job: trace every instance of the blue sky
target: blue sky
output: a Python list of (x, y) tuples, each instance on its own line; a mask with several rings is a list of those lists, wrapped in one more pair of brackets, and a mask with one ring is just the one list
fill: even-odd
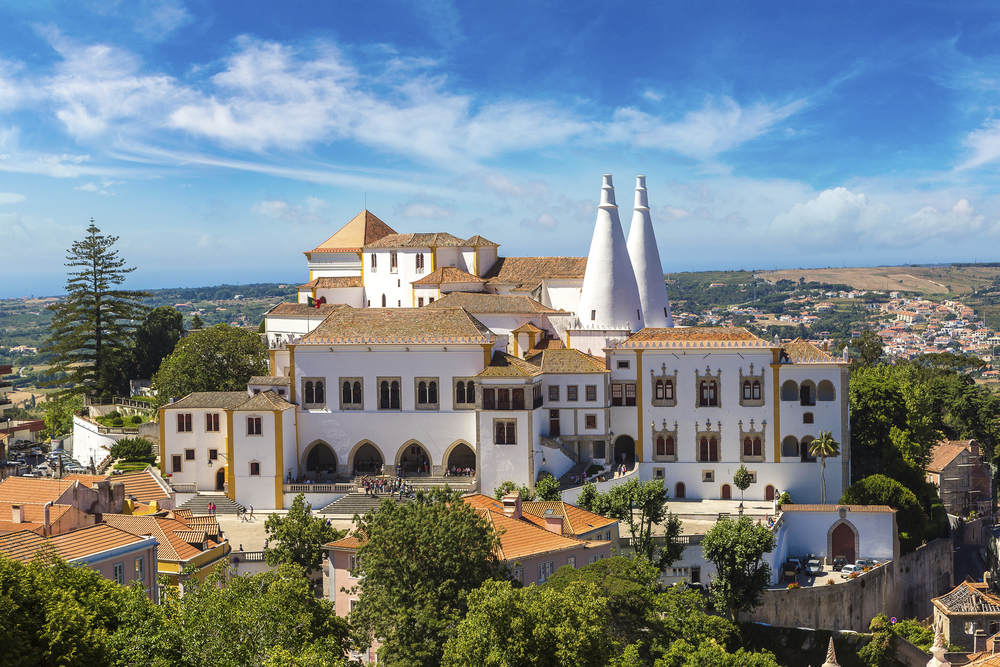
[(438, 231), (489, 237), (508, 255), (584, 255), (588, 249), (602, 173), (613, 172), (626, 228), (636, 174), (644, 172), (665, 271), (782, 268), (962, 261), (1000, 261), (1000, 45), (1000, 6), (993, 2), (671, 2), (457, 3), (437, 1), (299, 2), (144, 0), (21, 1), (0, 7), (0, 297), (59, 293), (65, 281), (62, 257), (92, 217), (104, 232), (118, 236), (123, 257), (139, 268), (128, 281), (134, 287), (194, 286), (227, 282), (305, 282), (303, 251), (319, 243), (366, 206), (399, 232)]

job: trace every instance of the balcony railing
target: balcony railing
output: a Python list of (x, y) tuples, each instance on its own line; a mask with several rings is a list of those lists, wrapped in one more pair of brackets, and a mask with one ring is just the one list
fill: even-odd
[(178, 482), (176, 483), (171, 483), (171, 487), (175, 493), (197, 493), (197, 482), (180, 483)]
[(283, 484), (283, 493), (352, 493), (357, 492), (358, 487), (354, 484), (346, 483), (340, 484)]

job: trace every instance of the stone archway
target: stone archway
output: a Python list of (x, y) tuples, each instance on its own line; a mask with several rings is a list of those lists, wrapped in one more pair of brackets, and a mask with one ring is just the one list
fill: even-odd
[(765, 488), (765, 501), (773, 501), (775, 497), (776, 490), (774, 486), (768, 483)]
[(331, 447), (326, 443), (322, 441), (317, 441), (311, 445), (306, 451), (304, 455), (304, 468), (307, 473), (322, 474), (329, 474), (336, 473), (338, 460), (335, 453)]
[(829, 528), (827, 538), (827, 557), (831, 560), (837, 556), (845, 556), (849, 563), (854, 563), (860, 551), (860, 536), (856, 527), (846, 519), (847, 508), (839, 507), (839, 513), (841, 518)]
[(721, 500), (731, 500), (732, 496), (731, 485), (727, 483), (722, 485), (721, 494)]
[(445, 467), (449, 469), (453, 467), (462, 469), (469, 468), (475, 471), (477, 462), (475, 451), (467, 443), (459, 442), (454, 444), (445, 457), (444, 462)]
[(684, 482), (678, 481), (675, 486), (675, 499), (682, 499), (686, 498), (686, 488)]
[(381, 451), (375, 444), (368, 441), (363, 441), (355, 446), (348, 461), (351, 471), (355, 474), (367, 475), (368, 474), (377, 474), (381, 472), (381, 468), (385, 460)]
[(627, 470), (633, 470), (636, 461), (635, 454), (635, 442), (633, 438), (627, 435), (621, 435), (615, 440), (614, 451), (614, 458), (613, 462), (615, 466), (623, 464), (623, 453), (624, 455), (624, 462)]
[(431, 468), (432, 461), (430, 455), (424, 446), (418, 440), (411, 440), (402, 446), (397, 453), (395, 463), (397, 465), (402, 465), (402, 472), (407, 473), (423, 473)]
[(226, 482), (226, 467), (220, 467), (216, 473), (215, 479), (216, 487), (215, 491), (224, 491)]

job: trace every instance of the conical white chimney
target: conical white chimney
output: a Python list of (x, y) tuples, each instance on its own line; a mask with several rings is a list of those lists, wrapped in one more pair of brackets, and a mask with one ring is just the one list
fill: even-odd
[(644, 174), (637, 176), (634, 210), (627, 245), (639, 293), (645, 325), (649, 327), (673, 327), (673, 321), (661, 263), (650, 215)]

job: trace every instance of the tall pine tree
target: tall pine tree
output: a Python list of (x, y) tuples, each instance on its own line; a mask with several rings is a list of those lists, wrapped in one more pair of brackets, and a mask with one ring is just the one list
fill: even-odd
[(111, 250), (119, 237), (102, 235), (92, 219), (84, 240), (74, 242), (67, 257), (68, 263), (67, 298), (49, 306), (54, 315), (50, 327), (50, 337), (43, 348), (45, 352), (54, 354), (52, 373), (65, 372), (73, 385), (63, 393), (96, 396), (119, 393), (122, 389), (119, 369), (123, 367), (130, 352), (131, 337), (137, 324), (149, 310), (141, 301), (151, 296), (148, 292), (117, 289), (136, 267), (126, 268), (124, 259), (118, 258), (118, 250)]

